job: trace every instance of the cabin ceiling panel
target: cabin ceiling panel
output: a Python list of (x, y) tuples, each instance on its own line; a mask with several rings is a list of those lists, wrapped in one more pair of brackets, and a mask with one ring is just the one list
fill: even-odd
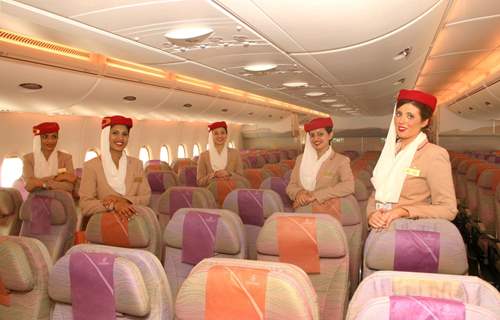
[[(427, 53), (435, 34), (433, 31), (437, 29), (446, 6), (446, 2), (440, 2), (439, 6), (418, 19), (407, 25), (402, 29), (385, 37), (374, 40), (349, 49), (311, 55), (336, 78), (343, 84), (353, 84), (376, 80), (386, 77), (410, 66), (423, 55)], [(410, 54), (405, 58), (398, 60), (394, 60), (394, 57), (405, 48), (411, 48)]]
[[(139, 119), (143, 119), (144, 115), (167, 98), (172, 90), (164, 88), (152, 86), (120, 80), (107, 78), (100, 78), (95, 88), (80, 102), (69, 110), (85, 109), (96, 112), (102, 116), (116, 114), (122, 114)], [(137, 99), (132, 101), (123, 99), (125, 96)]]
[(277, 36), (273, 33), (269, 35), (278, 46), (288, 52), (307, 52), (337, 49), (358, 44), (380, 37), (397, 29), (409, 23), (419, 16), (423, 14), (439, 1), (438, 0), (410, 1), (403, 6), (399, 0), (372, 1), (368, 0), (360, 1), (343, 1), (321, 0), (312, 1), (292, 0), (286, 1), (286, 6), (280, 1), (257, 0), (251, 1), (250, 4), (240, 0), (216, 0), (232, 12), (237, 12), (240, 17), (260, 29), (268, 30), (267, 25), (263, 28), (264, 24), (275, 24), (275, 32), (286, 33), (287, 36)]
[(432, 56), (428, 58), (427, 63), (425, 68), (422, 72), (422, 77), (424, 77), (428, 74), (427, 70), (433, 74), (435, 73), (450, 72), (454, 72), (465, 69), (469, 69), (481, 61), (485, 54), (487, 54), (491, 51), (485, 52), (467, 52), (451, 54), (447, 54), (440, 56)]
[[(433, 49), (432, 56), (441, 55), (446, 53), (476, 51), (487, 51), (492, 50), (500, 45), (500, 37), (498, 33), (500, 29), (500, 15), (486, 18), (446, 24), (445, 28), (441, 31), (440, 38)], [(498, 6), (500, 7), (500, 2)]]
[[(34, 64), (23, 63), (19, 63), (6, 59), (0, 59), (0, 73), (2, 81), (0, 81), (0, 109), (7, 109), (12, 111), (27, 112), (39, 112), (50, 113), (67, 108), (80, 101), (93, 87), (96, 81), (95, 77), (82, 73), (76, 73), (67, 71), (62, 69), (44, 68)], [(24, 83), (31, 83), (38, 84), (43, 87), (39, 90), (27, 90), (18, 86)]]
[(455, 1), (453, 9), (448, 17), (448, 21), (451, 22), (461, 21), (471, 19), (478, 18), (500, 14), (500, 8), (498, 0), (467, 0), (463, 1)]
[(374, 98), (386, 95), (389, 93), (396, 94), (401, 88), (412, 88), (417, 78), (418, 73), (422, 64), (426, 57), (423, 55), (413, 63), (410, 67), (405, 69), (390, 76), (382, 79), (361, 84), (351, 85), (337, 85), (336, 88), (354, 99), (364, 97), (368, 98), (372, 97)]
[[(91, 26), (72, 23), (71, 20), (58, 16), (52, 14), (52, 7), (48, 9), (48, 12), (29, 6), (25, 6), (21, 3), (13, 1), (6, 2), (4, 1), (1, 8), (3, 14), (9, 17), (8, 21), (1, 21), (0, 26), (16, 32), (24, 33), (29, 36), (37, 36), (44, 40), (57, 42), (65, 45), (103, 54), (117, 58), (129, 60), (138, 63), (164, 63), (181, 62), (183, 59), (158, 49), (142, 45), (132, 40), (123, 38), (107, 32), (104, 32)], [(62, 3), (82, 3), (87, 1), (47, 1), (53, 3), (55, 8)], [(28, 0), (24, 3), (30, 3)], [(40, 1), (44, 4), (46, 1)]]

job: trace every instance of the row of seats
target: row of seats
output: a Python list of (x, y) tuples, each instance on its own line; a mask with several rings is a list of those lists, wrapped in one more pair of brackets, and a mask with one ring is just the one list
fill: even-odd
[(457, 199), (460, 204), (457, 222), (468, 247), (471, 257), (477, 264), (478, 272), (483, 276), (488, 278), (500, 288), (500, 166), (498, 160), (500, 156), (498, 152), (472, 152), (462, 153), (450, 152), (451, 164)]

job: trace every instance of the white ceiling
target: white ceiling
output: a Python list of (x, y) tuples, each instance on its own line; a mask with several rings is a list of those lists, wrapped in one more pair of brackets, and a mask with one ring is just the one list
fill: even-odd
[[(500, 0), (424, 0), (414, 1), (392, 0), (317, 0), (313, 1), (295, 0), (158, 0), (154, 1), (128, 0), (87, 1), (65, 0), (1, 0), (0, 27), (115, 57), (166, 69), (332, 114), (346, 116), (345, 110), (320, 102), (324, 99), (333, 98), (364, 115), (385, 115), (391, 112), (395, 94), (402, 88), (413, 88), (425, 62), (429, 60), (430, 66), (420, 78), (419, 87), (432, 92), (447, 84), (453, 73), (498, 47), (500, 24)], [(185, 26), (203, 26), (212, 28), (215, 32), (206, 41), (188, 48), (175, 47), (162, 35), (169, 30)], [(277, 63), (276, 70), (263, 74), (250, 74), (242, 68), (248, 63)], [(456, 34), (450, 43), (440, 43), (441, 49), (429, 57), (430, 50), (437, 35), (444, 25), (443, 32)], [(91, 99), (71, 105), (74, 112), (91, 112), (102, 100), (91, 103)], [(149, 115), (160, 115), (162, 97), (169, 94), (167, 90), (158, 95), (159, 101), (149, 101), (146, 108)], [(204, 115), (218, 116), (219, 109), (216, 103), (205, 102)], [(283, 87), (283, 83), (289, 81), (307, 81), (310, 87), (292, 89)], [(410, 55), (399, 60), (392, 59), (405, 48), (411, 48)], [(305, 97), (307, 91), (324, 91), (326, 95), (319, 97)], [(183, 118), (183, 110), (174, 112), (173, 117)], [(104, 90), (100, 99), (106, 99)], [(493, 35), (497, 35), (495, 41), (490, 40)]]

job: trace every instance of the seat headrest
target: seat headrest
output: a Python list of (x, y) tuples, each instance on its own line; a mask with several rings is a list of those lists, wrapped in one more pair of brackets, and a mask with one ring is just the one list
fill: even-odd
[(48, 194), (39, 194), (31, 194), (28, 198), (23, 204), (20, 211), (20, 219), (24, 221), (32, 221), (32, 215), (34, 207), (39, 207), (43, 205), (44, 210), (48, 210), (50, 213), (50, 221), (51, 225), (62, 225), (66, 223), (67, 219), (67, 213), (65, 209), (64, 205), (61, 200)]
[[(264, 219), (269, 217), (275, 212), (279, 212), (283, 211), (283, 204), (278, 194), (274, 191), (267, 189), (259, 190), (261, 189), (237, 189), (230, 192), (226, 197), (224, 201), (223, 208), (238, 213), (242, 219), (244, 224), (262, 225), (264, 221), (254, 221), (260, 217), (256, 217), (253, 213), (258, 212)], [(254, 223), (256, 222), (263, 222), (261, 223)]]
[(346, 240), (343, 229), (339, 222), (331, 216), (325, 214), (275, 213), (267, 219), (259, 234), (257, 241), (257, 253), (266, 255), (279, 256), (278, 235), (278, 217), (314, 217), (316, 220), (316, 239), (319, 251), (319, 258), (343, 258), (347, 253)]
[(89, 221), (86, 231), (86, 237), (89, 242), (99, 244), (132, 248), (146, 248), (150, 243), (152, 235), (149, 234), (146, 219), (139, 214), (134, 215), (131, 220), (121, 220), (115, 213), (100, 213), (92, 216)]
[[(179, 208), (199, 208), (214, 207), (214, 201), (211, 194), (205, 188), (189, 187), (181, 186), (183, 187), (170, 187), (161, 197), (159, 201), (158, 208), (159, 213), (162, 214), (173, 215)], [(207, 194), (210, 194), (208, 197)]]
[(421, 219), (417, 220), (407, 219), (396, 219), (388, 229), (382, 232), (371, 232), (367, 240), (366, 257), (366, 264), (369, 269), (376, 270), (387, 270), (414, 271), (453, 274), (465, 274), (468, 269), (465, 247), (461, 236), (457, 228), (450, 221), (439, 219)]
[(492, 188), (496, 187), (496, 183), (500, 180), (500, 168), (495, 169), (491, 168), (487, 168), (489, 169), (484, 170), (480, 176), (478, 182), (478, 186), (482, 188), (490, 189), (494, 191), (496, 191)]
[(0, 241), (0, 278), (3, 282), (6, 288), (13, 291), (25, 292), (33, 290), (35, 281), (32, 269), (27, 256), (21, 245), (13, 241), (8, 240)]
[[(191, 212), (204, 212), (217, 215), (219, 216), (216, 229), (214, 252), (222, 254), (234, 255), (239, 254), (241, 250), (239, 227), (235, 222), (234, 218), (238, 219), (233, 212), (221, 209), (205, 209), (183, 208), (178, 210), (168, 223), (163, 236), (163, 241), (165, 245), (175, 248), (182, 249), (183, 239), (184, 220), (187, 214)], [(198, 235), (190, 235), (195, 237)]]
[(11, 196), (7, 190), (0, 190), (0, 216), (5, 216), (13, 214), (15, 210), (15, 205)]
[[(144, 317), (150, 313), (150, 297), (140, 270), (134, 262), (118, 255), (115, 259), (113, 267), (113, 276), (114, 282), (113, 287), (116, 311), (117, 312), (136, 317)], [(71, 289), (70, 260), (71, 254), (67, 254), (58, 260), (51, 272), (49, 278), (49, 295), (53, 301), (67, 304), (71, 304)]]
[[(316, 293), (307, 275), (297, 267), (290, 264), (271, 262), (221, 258), (210, 258), (202, 261), (194, 267), (180, 289), (176, 299), (176, 315), (178, 319), (194, 319), (194, 315), (200, 319), (207, 317), (214, 317), (214, 319), (243, 319), (242, 314), (254, 315), (257, 307), (262, 313), (261, 319), (276, 320), (285, 318), (308, 320), (319, 319)], [(228, 305), (235, 301), (234, 308), (224, 308), (223, 305)], [(252, 297), (252, 302), (247, 298)]]

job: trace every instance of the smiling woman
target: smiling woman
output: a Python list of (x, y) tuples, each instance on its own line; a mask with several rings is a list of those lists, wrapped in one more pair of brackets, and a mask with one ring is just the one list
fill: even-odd
[(72, 193), (76, 179), (74, 172), (72, 158), (70, 154), (57, 150), (60, 128), (58, 123), (52, 122), (44, 122), (33, 127), (33, 152), (25, 155), (23, 158), (23, 176), (26, 190), (30, 192), (43, 189), (48, 190), (63, 190)]
[(89, 216), (99, 212), (114, 211), (122, 217), (129, 218), (134, 215), (136, 211), (133, 205), (147, 205), (150, 199), (151, 191), (143, 170), (143, 163), (138, 159), (126, 155), (124, 151), (128, 143), (130, 131), (133, 125), (132, 119), (120, 116), (102, 118), (101, 145), (101, 157), (93, 159), (85, 163), (80, 189), (80, 202), (81, 210), (84, 216)]

